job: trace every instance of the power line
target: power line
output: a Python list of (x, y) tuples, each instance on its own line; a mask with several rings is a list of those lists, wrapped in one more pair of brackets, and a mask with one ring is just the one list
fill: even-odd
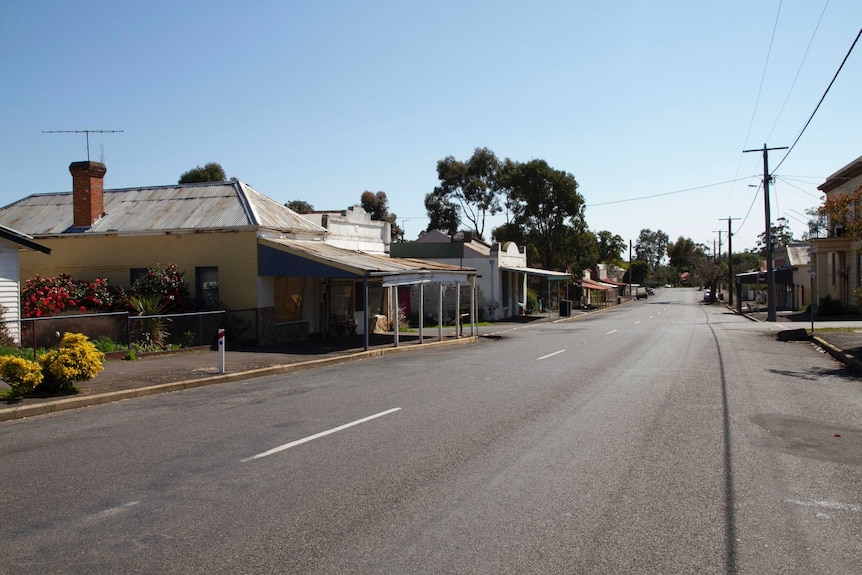
[(747, 220), (752, 210), (755, 203), (762, 184), (761, 185), (756, 187), (758, 188), (752, 200), (752, 202), (745, 216), (742, 220), (742, 222), (739, 227), (742, 228)]
[[(775, 175), (773, 177), (803, 193), (819, 200), (821, 196), (813, 194), (792, 183), (792, 180), (787, 179), (787, 178)], [(804, 183), (809, 183), (807, 182), (801, 182)]]
[(806, 49), (784, 101), (779, 111), (775, 121), (766, 139), (768, 141), (777, 125), (782, 115), (791, 94), (794, 88), (802, 69), (821, 22), (830, 1), (826, 0), (824, 6)]
[[(776, 32), (780, 14), (782, 1), (779, 5), (775, 20), (767, 54), (763, 69), (754, 107), (746, 134), (744, 138), (743, 147), (747, 145), (756, 116), (759, 105), (759, 101), (762, 93), (762, 89), (764, 84)], [(740, 155), (739, 160), (734, 177), (738, 176), (741, 167), (743, 155)], [(732, 189), (725, 205), (724, 210), (726, 211), (733, 195), (733, 189)]]
[(599, 203), (590, 204), (586, 204), (585, 207), (595, 207), (650, 199), (665, 196), (682, 193), (700, 190), (712, 187), (714, 187), (747, 179), (755, 176), (745, 176), (747, 177), (733, 179), (721, 182), (694, 187), (685, 189), (638, 197)]
[(859, 39), (862, 34), (862, 29), (861, 27), (858, 33), (833, 77), (823, 94), (815, 108), (796, 138), (783, 157), (775, 167), (774, 170), (778, 169), (788, 157), (811, 122), (813, 118), (838, 76), (853, 50)]

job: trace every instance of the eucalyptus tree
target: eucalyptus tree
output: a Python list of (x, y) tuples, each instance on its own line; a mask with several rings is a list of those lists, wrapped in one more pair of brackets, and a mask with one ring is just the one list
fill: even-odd
[(572, 259), (578, 256), (577, 238), (586, 239), (583, 235), (587, 232), (584, 214), (584, 198), (577, 192), (578, 184), (573, 175), (565, 171), (552, 168), (543, 160), (537, 159), (524, 163), (512, 163), (506, 171), (504, 184), (508, 192), (508, 204), (513, 213), (513, 225), (521, 229), (528, 242), (536, 249), (540, 263), (546, 269), (562, 268), (572, 263)]
[[(484, 239), (485, 224), (486, 218), (502, 211), (500, 199), (502, 189), (500, 183), (500, 163), (493, 151), (487, 148), (476, 148), (472, 156), (465, 161), (456, 160), (452, 155), (437, 162), (438, 185), (433, 192), (434, 199), (431, 203), (431, 207), (457, 205), (458, 216), (468, 221), (479, 237)], [(426, 208), (430, 205), (426, 198)]]
[(215, 162), (209, 162), (202, 167), (198, 165), (194, 168), (183, 173), (178, 180), (178, 184), (227, 181), (227, 177), (225, 172), (221, 165)]

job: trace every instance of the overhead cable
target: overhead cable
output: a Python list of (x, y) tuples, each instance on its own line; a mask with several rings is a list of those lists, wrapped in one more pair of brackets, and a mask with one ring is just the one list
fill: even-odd
[(765, 141), (769, 140), (782, 115), (791, 94), (795, 86), (815, 37), (830, 0), (826, 0), (817, 23), (804, 53), (802, 59), (783, 103), (779, 111), (775, 121)]
[(775, 167), (773, 171), (777, 170), (790, 154), (809, 125), (838, 76), (849, 57), (862, 34), (862, 29), (861, 27), (858, 33), (837, 70), (818, 103), (798, 135), (781, 160)]
[(584, 207), (595, 207), (608, 205), (642, 200), (682, 193), (689, 192), (722, 185), (750, 178), (756, 176), (747, 176), (742, 178), (738, 178), (721, 182), (694, 187), (685, 189), (638, 197), (599, 203), (587, 204)]

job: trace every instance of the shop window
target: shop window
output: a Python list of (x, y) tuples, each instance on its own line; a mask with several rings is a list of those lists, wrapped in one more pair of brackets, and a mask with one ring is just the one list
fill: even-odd
[(275, 277), (274, 282), (275, 308), (274, 315), (275, 322), (280, 323), (295, 321), (303, 320), (302, 308), (305, 285), (305, 278), (289, 277)]

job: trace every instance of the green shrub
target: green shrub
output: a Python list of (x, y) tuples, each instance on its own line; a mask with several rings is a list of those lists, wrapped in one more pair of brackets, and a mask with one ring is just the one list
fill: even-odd
[(114, 342), (109, 336), (103, 335), (92, 341), (98, 351), (105, 353), (117, 351), (126, 351), (126, 346)]
[(844, 305), (842, 301), (832, 298), (829, 294), (819, 300), (818, 311), (818, 315), (827, 316), (841, 315), (845, 312)]
[(8, 356), (0, 356), (0, 379), (4, 380), (10, 387), (14, 396), (25, 395), (32, 392), (43, 380), (40, 364), (20, 357)]
[(537, 292), (531, 288), (528, 288), (527, 293), (526, 312), (529, 314), (542, 312), (539, 306), (539, 300)]
[(74, 383), (91, 379), (104, 369), (102, 363), (104, 356), (88, 338), (82, 334), (65, 333), (61, 341), (59, 349), (46, 352), (38, 356), (38, 362), (41, 366), (44, 378), (39, 390), (65, 392), (76, 392), (77, 388)]

